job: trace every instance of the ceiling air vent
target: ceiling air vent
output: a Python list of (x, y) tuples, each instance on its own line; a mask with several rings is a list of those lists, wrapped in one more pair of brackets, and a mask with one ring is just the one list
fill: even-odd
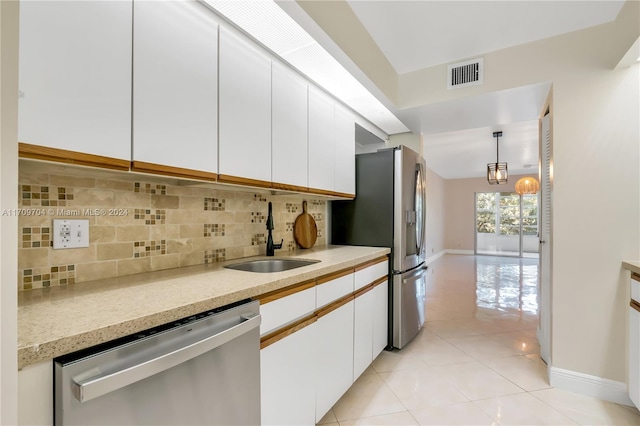
[(448, 65), (448, 74), (447, 87), (448, 89), (472, 86), (483, 84), (483, 58), (478, 58), (467, 61)]

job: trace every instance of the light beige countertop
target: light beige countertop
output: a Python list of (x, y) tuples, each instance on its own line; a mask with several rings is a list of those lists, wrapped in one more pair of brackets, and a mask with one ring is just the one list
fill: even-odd
[(633, 272), (637, 274), (640, 274), (640, 261), (623, 261), (622, 263), (624, 268)]
[(319, 260), (319, 263), (291, 270), (274, 273), (253, 273), (223, 268), (224, 265), (241, 262), (248, 259), (238, 259), (222, 263), (194, 266), (93, 281), (79, 284), (20, 292), (18, 303), (18, 369), (32, 364), (89, 347), (211, 309), (256, 296), (360, 264), (387, 254), (390, 250), (386, 248), (347, 246), (324, 246), (276, 256), (281, 257)]

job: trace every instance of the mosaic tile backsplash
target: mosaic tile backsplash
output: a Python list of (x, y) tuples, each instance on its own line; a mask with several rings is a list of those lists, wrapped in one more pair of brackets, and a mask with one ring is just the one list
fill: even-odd
[[(39, 162), (21, 161), (19, 171), (19, 214), (18, 289), (24, 290), (69, 284), (164, 269), (210, 263), (257, 255), (264, 255), (266, 248), (266, 219), (269, 200), (273, 203), (275, 228), (273, 235), (274, 241), (284, 240), (283, 250), (298, 250), (293, 235), (293, 223), (302, 210), (302, 201), (307, 199), (309, 212), (315, 218), (318, 229), (317, 247), (326, 244), (325, 222), (327, 201), (300, 195), (275, 195), (179, 184), (176, 180), (124, 173), (95, 171)], [(55, 251), (52, 247), (53, 219), (83, 219), (89, 219), (90, 247)]]

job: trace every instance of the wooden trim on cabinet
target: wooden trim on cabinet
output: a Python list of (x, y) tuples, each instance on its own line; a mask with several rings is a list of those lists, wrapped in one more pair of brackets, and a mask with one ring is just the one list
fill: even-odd
[(247, 186), (266, 188), (271, 188), (272, 184), (271, 182), (260, 180), (247, 178), (228, 175), (222, 174), (218, 174), (218, 182), (238, 185)]
[(137, 161), (133, 161), (131, 165), (131, 170), (135, 172), (141, 172), (175, 177), (184, 178), (189, 178), (201, 180), (213, 181), (217, 181), (217, 173), (208, 172), (184, 168), (175, 167), (152, 163)]
[(19, 157), (79, 165), (104, 168), (123, 171), (129, 171), (131, 164), (129, 160), (115, 158), (66, 150), (18, 142), (18, 153)]
[(632, 272), (631, 275), (631, 279), (636, 280), (634, 281), (639, 281), (640, 283), (640, 274), (638, 274), (634, 272)]
[(384, 276), (379, 278), (370, 284), (373, 285), (371, 286), (375, 287), (381, 284), (388, 282), (388, 276)]
[(349, 199), (353, 199), (355, 198), (355, 194), (345, 193), (327, 190), (314, 188), (308, 188), (308, 192), (314, 194), (322, 195), (327, 196), (337, 197)]
[(325, 275), (321, 276), (322, 277), (317, 278), (317, 285), (320, 285), (333, 280), (350, 274), (354, 272), (354, 270), (352, 266), (351, 268), (347, 268), (342, 270)]
[(306, 187), (281, 183), (276, 182), (272, 182), (272, 188), (278, 190), (292, 191), (302, 193), (308, 193), (310, 188)]
[(356, 272), (361, 270), (379, 263), (381, 263), (388, 260), (388, 256), (383, 256), (361, 264), (355, 266), (355, 268), (354, 268)]
[(374, 289), (374, 285), (372, 284), (370, 284), (360, 289), (353, 293), (354, 298), (357, 298), (370, 291)]
[(255, 299), (259, 300), (261, 305), (271, 302), (308, 289), (315, 287), (316, 283), (315, 280), (309, 280), (303, 282), (294, 284), (290, 286), (269, 292), (255, 297)]
[(310, 316), (301, 319), (284, 328), (279, 329), (260, 338), (260, 349), (263, 349), (308, 326), (316, 322), (318, 318), (315, 313)]
[(355, 299), (353, 294), (349, 294), (343, 297), (320, 309), (316, 312), (318, 319), (326, 315)]
[(630, 301), (630, 307), (634, 309), (639, 312), (640, 312), (640, 302), (637, 301), (632, 299)]

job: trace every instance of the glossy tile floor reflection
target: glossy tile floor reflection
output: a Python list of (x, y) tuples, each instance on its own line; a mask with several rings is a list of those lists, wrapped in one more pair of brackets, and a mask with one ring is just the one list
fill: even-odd
[(401, 351), (383, 352), (318, 424), (331, 425), (514, 425), (640, 425), (640, 413), (636, 409), (557, 389), (551, 388), (547, 379), (546, 366), (540, 358), (536, 335), (538, 305), (536, 288), (539, 260), (483, 256), (445, 255), (431, 264), (427, 284), (426, 324), (420, 334)]

